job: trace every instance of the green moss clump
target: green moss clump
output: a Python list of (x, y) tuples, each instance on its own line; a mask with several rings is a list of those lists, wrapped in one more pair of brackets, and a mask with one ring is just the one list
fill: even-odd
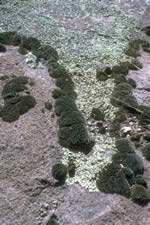
[(142, 63), (137, 60), (138, 59), (133, 59), (131, 63), (129, 65), (129, 69), (132, 70), (138, 70), (143, 68), (143, 67)]
[(36, 52), (41, 45), (40, 43), (36, 38), (32, 37), (27, 37), (23, 36), (22, 39), (20, 46), (22, 48), (24, 48), (28, 50), (33, 52), (33, 54)]
[(117, 139), (115, 145), (116, 143), (116, 146), (119, 152), (126, 153), (134, 153), (135, 151), (135, 146), (134, 145), (129, 139), (125, 138), (119, 138), (121, 139)]
[(60, 128), (64, 127), (68, 126), (67, 127), (72, 125), (74, 124), (83, 123), (85, 122), (84, 119), (82, 115), (79, 111), (69, 111), (67, 112), (63, 112), (58, 120), (58, 123)]
[(123, 167), (125, 168), (122, 168), (124, 173), (127, 180), (130, 185), (133, 185), (135, 180), (134, 172), (129, 168), (127, 167)]
[(83, 123), (79, 123), (77, 124), (72, 124), (71, 126), (65, 127), (60, 128), (58, 134), (59, 138), (59, 142), (62, 146), (70, 149), (71, 150), (76, 151), (80, 151), (86, 153), (88, 153), (93, 145), (93, 143), (89, 138), (86, 127), (85, 126)]
[(68, 164), (68, 172), (70, 177), (74, 177), (75, 176), (76, 166), (73, 160), (70, 160)]
[(12, 122), (19, 119), (20, 114), (19, 113), (19, 109), (15, 106), (17, 105), (6, 104), (3, 108), (1, 115), (3, 121)]
[(56, 78), (63, 77), (67, 75), (67, 72), (63, 66), (62, 66), (57, 63), (49, 63), (48, 66), (48, 71), (51, 77)]
[(48, 101), (46, 102), (45, 103), (45, 108), (50, 111), (51, 111), (52, 107), (52, 104)]
[(126, 81), (130, 84), (128, 85), (130, 85), (134, 88), (136, 88), (136, 81), (130, 78)]
[(27, 49), (20, 46), (18, 50), (19, 53), (23, 55), (25, 55), (29, 52), (28, 51)]
[(139, 174), (143, 174), (144, 170), (144, 166), (142, 158), (137, 155), (134, 151), (134, 147), (132, 143), (132, 142), (125, 138), (121, 138), (116, 141), (116, 146), (119, 152), (116, 153), (112, 158), (115, 163), (119, 164), (123, 164), (124, 167), (128, 167), (129, 168), (133, 171), (135, 175)]
[(137, 175), (135, 178), (135, 183), (139, 185), (141, 185), (146, 188), (147, 188), (147, 184), (143, 176), (141, 175)]
[(149, 161), (150, 161), (150, 143), (149, 143), (145, 145), (141, 150), (144, 157)]
[(48, 60), (49, 64), (48, 62), (48, 66), (50, 63), (58, 61), (59, 57), (57, 52), (53, 47), (45, 45), (44, 45), (40, 47), (36, 53), (36, 55), (39, 61), (41, 58), (42, 58), (46, 60)]
[(5, 75), (1, 76), (0, 75), (0, 80), (4, 81), (5, 80), (9, 79), (9, 76)]
[(127, 82), (126, 77), (122, 74), (113, 74), (114, 81), (116, 85), (120, 84), (121, 83)]
[(66, 95), (66, 93), (60, 89), (55, 89), (52, 91), (52, 95), (54, 99), (56, 99)]
[(4, 33), (0, 33), (0, 42), (1, 44), (10, 45), (14, 45), (16, 46), (20, 44), (21, 42), (21, 36), (19, 35), (15, 32), (2, 32)]
[(25, 86), (28, 82), (28, 77), (24, 76), (20, 76), (15, 78), (14, 78), (7, 82), (4, 87), (2, 91), (2, 95), (4, 99), (7, 98), (8, 94), (13, 93), (15, 94), (17, 92), (21, 92), (27, 89), (27, 87)]
[(22, 96), (18, 97), (20, 98), (20, 100), (16, 105), (19, 111), (20, 116), (21, 115), (27, 112), (36, 105), (36, 101), (34, 97), (30, 95), (25, 95), (27, 96)]
[(96, 183), (99, 190), (105, 193), (114, 193), (122, 195), (128, 197), (130, 196), (130, 186), (123, 171), (123, 170), (120, 165), (113, 163), (109, 164), (103, 169), (103, 170), (99, 172)]
[(4, 45), (0, 44), (0, 52), (4, 52), (2, 53), (6, 52), (6, 47)]
[(61, 113), (68, 112), (66, 113), (74, 111), (78, 111), (78, 110), (73, 98), (68, 96), (65, 96), (61, 98), (56, 100), (55, 105), (55, 112), (58, 117), (59, 115), (60, 117)]
[(65, 180), (67, 173), (67, 168), (64, 164), (60, 163), (56, 164), (52, 167), (52, 175), (56, 180), (61, 181)]
[(72, 80), (68, 74), (67, 76), (61, 77), (63, 78), (58, 78), (56, 81), (56, 86), (60, 88), (61, 89), (66, 93), (66, 95), (72, 96), (72, 97), (76, 98), (77, 96), (76, 92), (74, 90), (74, 84)]
[(49, 220), (46, 225), (59, 225), (57, 221), (58, 221), (58, 219), (56, 215), (54, 213)]
[(146, 205), (150, 200), (150, 196), (148, 190), (141, 185), (136, 184), (132, 186), (131, 191), (131, 199), (135, 202), (139, 204)]
[(102, 111), (101, 112), (99, 108), (93, 108), (91, 113), (91, 117), (96, 120), (100, 121), (100, 120), (104, 121), (104, 117), (105, 117), (104, 113)]
[(128, 45), (127, 49), (125, 50), (125, 54), (132, 57), (136, 58), (136, 57), (140, 56), (139, 49), (140, 51), (141, 40), (139, 39), (135, 40), (131, 40)]
[(149, 26), (142, 28), (142, 32), (143, 30), (146, 35), (150, 36), (150, 26)]
[(108, 74), (109, 76), (112, 72), (111, 68), (109, 66), (102, 64), (101, 64), (97, 67), (96, 72), (96, 78), (101, 81), (105, 81), (109, 78)]
[(138, 108), (140, 112), (138, 115), (139, 122), (142, 126), (143, 125), (150, 123), (150, 107), (142, 105), (139, 105)]
[(127, 75), (129, 70), (129, 63), (127, 62), (124, 62), (120, 63), (120, 64), (113, 67), (112, 69), (112, 73), (117, 74), (122, 74)]

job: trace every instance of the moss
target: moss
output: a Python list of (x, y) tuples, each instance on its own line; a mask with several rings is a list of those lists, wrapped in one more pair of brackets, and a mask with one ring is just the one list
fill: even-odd
[(116, 153), (112, 158), (115, 163), (119, 164), (123, 164), (123, 166), (128, 167), (133, 171), (135, 175), (139, 174), (143, 174), (144, 170), (144, 166), (142, 158), (135, 153), (134, 151), (134, 147), (132, 143), (127, 139), (125, 138), (121, 138), (116, 141), (116, 146), (119, 152)]
[(143, 68), (143, 67), (142, 63), (137, 60), (138, 59), (133, 59), (129, 65), (129, 69), (132, 70), (138, 70)]
[(139, 123), (142, 125), (144, 125), (150, 123), (150, 107), (142, 105), (139, 105), (138, 107), (140, 112), (142, 112), (138, 114)]
[(104, 113), (102, 111), (101, 112), (99, 108), (93, 108), (91, 113), (91, 117), (94, 119), (99, 121), (100, 120), (104, 121), (104, 117), (105, 117)]
[(56, 78), (63, 77), (67, 75), (67, 72), (64, 67), (60, 65), (57, 63), (51, 63), (49, 64), (48, 65), (48, 71), (51, 77)]
[(45, 108), (50, 111), (51, 111), (52, 107), (52, 104), (51, 103), (47, 101), (46, 103), (45, 101)]
[(4, 52), (2, 53), (6, 52), (6, 47), (4, 45), (0, 44), (0, 52)]
[(143, 176), (141, 175), (137, 175), (135, 178), (135, 183), (144, 187), (147, 188), (147, 184)]
[(142, 28), (142, 32), (143, 30), (146, 35), (150, 36), (150, 26), (149, 26)]
[(19, 113), (19, 109), (15, 106), (17, 105), (13, 105), (7, 104), (3, 107), (2, 114), (2, 119), (3, 121), (12, 122), (19, 119), (20, 114)]
[(22, 39), (20, 46), (22, 48), (24, 48), (28, 50), (33, 52), (34, 53), (37, 51), (41, 44), (40, 43), (36, 38), (32, 37), (27, 37), (23, 36)]
[(52, 91), (52, 95), (54, 99), (56, 99), (66, 95), (67, 94), (63, 91), (59, 89), (55, 89)]
[(58, 123), (60, 128), (73, 125), (74, 124), (83, 123), (85, 122), (83, 117), (81, 113), (78, 111), (70, 111), (66, 112), (63, 112), (58, 120)]
[(141, 185), (136, 184), (132, 186), (131, 191), (131, 199), (135, 202), (139, 204), (145, 205), (146, 204), (150, 201), (150, 198), (148, 190)]
[(78, 111), (78, 110), (73, 98), (69, 96), (65, 96), (61, 98), (56, 100), (55, 105), (55, 111), (56, 115), (60, 116), (61, 114), (62, 113), (67, 112)]
[(7, 82), (4, 87), (2, 91), (2, 95), (4, 99), (7, 98), (8, 94), (11, 93), (21, 92), (27, 89), (27, 87), (25, 86), (28, 82), (28, 77), (24, 76), (20, 76), (15, 78), (14, 78)]
[(149, 161), (150, 161), (150, 143), (149, 143), (145, 145), (141, 150), (144, 157)]
[(132, 185), (134, 184), (135, 178), (134, 173), (131, 169), (127, 167), (123, 167), (122, 169), (129, 184)]
[(74, 177), (75, 176), (76, 166), (73, 160), (70, 160), (68, 164), (68, 172), (70, 177)]
[(115, 119), (114, 119), (109, 130), (109, 133), (111, 137), (118, 137), (119, 139), (120, 135), (120, 122), (119, 122)]
[(67, 173), (67, 168), (64, 164), (60, 163), (56, 164), (52, 167), (52, 175), (56, 180), (61, 181), (65, 180)]
[(136, 88), (136, 81), (130, 78), (126, 81), (130, 84), (128, 85), (130, 85), (134, 88)]
[(58, 223), (58, 219), (56, 215), (54, 213), (49, 220), (46, 225), (60, 225)]
[(114, 81), (116, 85), (120, 84), (121, 83), (127, 82), (126, 77), (122, 74), (113, 74)]
[(30, 95), (25, 95), (27, 96), (20, 96), (20, 102), (17, 103), (17, 107), (19, 110), (20, 115), (21, 115), (27, 112), (36, 105), (36, 101), (34, 97)]
[(108, 66), (104, 64), (100, 64), (97, 68), (96, 73), (96, 78), (101, 81), (106, 81), (109, 77), (109, 76), (112, 72), (111, 68)]
[(93, 145), (93, 143), (89, 138), (85, 125), (83, 123), (80, 123), (76, 124), (72, 124), (71, 126), (65, 127), (60, 128), (58, 134), (59, 138), (59, 142), (62, 146), (70, 149), (71, 150), (76, 151), (80, 151), (86, 153), (88, 153)]
[(46, 60), (48, 60), (49, 64), (50, 63), (58, 61), (59, 57), (57, 52), (53, 47), (45, 45), (44, 45), (40, 47), (36, 53), (36, 55), (39, 61), (41, 58), (42, 58)]
[(23, 55), (25, 55), (29, 52), (28, 51), (27, 49), (20, 46), (18, 50), (19, 53)]
[(130, 195), (130, 186), (123, 171), (123, 170), (120, 165), (113, 163), (109, 164), (108, 164), (103, 170), (99, 172), (96, 183), (99, 190), (106, 193), (114, 193), (126, 196), (127, 197), (131, 196)]
[(124, 62), (120, 63), (120, 64), (113, 67), (112, 69), (112, 73), (117, 74), (122, 74), (127, 75), (129, 70), (129, 63), (127, 62)]
[(115, 86), (114, 90), (113, 91), (111, 96), (111, 100), (110, 100), (113, 105), (116, 106), (120, 106), (125, 104), (124, 99), (125, 101), (125, 97), (127, 97), (127, 96), (132, 94), (132, 89), (131, 85), (127, 84), (129, 83), (124, 82), (122, 83), (121, 83)]
[(0, 80), (4, 81), (5, 80), (9, 79), (9, 76), (5, 75), (1, 76), (0, 75)]
[(121, 139), (117, 139), (116, 142), (116, 146), (119, 152), (126, 153), (134, 153), (135, 151), (135, 146), (134, 145), (129, 139), (125, 138), (119, 138)]
[(56, 81), (56, 86), (58, 87), (68, 95), (70, 95), (75, 98), (77, 97), (77, 95), (75, 91), (74, 90), (74, 84), (72, 80), (68, 74), (67, 76), (66, 76), (62, 78), (58, 78)]
[(21, 42), (21, 36), (19, 35), (15, 32), (2, 32), (4, 33), (0, 33), (0, 42), (1, 44), (10, 45), (14, 45), (16, 46), (20, 44)]

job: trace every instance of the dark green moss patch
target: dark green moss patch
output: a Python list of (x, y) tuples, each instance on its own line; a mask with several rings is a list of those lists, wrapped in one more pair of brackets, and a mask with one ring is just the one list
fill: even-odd
[(150, 26), (148, 26), (143, 28), (142, 27), (142, 31), (145, 31), (143, 32), (149, 36), (150, 36)]
[(124, 172), (123, 171), (123, 170), (119, 164), (112, 163), (108, 165), (107, 165), (103, 170), (99, 172), (96, 183), (99, 190), (105, 193), (115, 193), (128, 197), (130, 196), (130, 186), (127, 180)]
[(28, 52), (28, 50), (20, 46), (18, 50), (19, 53), (23, 55), (26, 55)]
[(139, 105), (138, 108), (139, 108), (139, 112), (138, 116), (139, 122), (141, 125), (145, 125), (149, 123), (150, 123), (150, 107), (142, 105)]
[(4, 33), (0, 33), (0, 42), (1, 44), (10, 45), (14, 45), (16, 46), (20, 44), (21, 42), (21, 36), (19, 35), (15, 32), (2, 32)]
[(130, 78), (126, 81), (130, 84), (128, 85), (130, 85), (134, 88), (136, 88), (136, 81)]
[(129, 70), (129, 63), (127, 62), (124, 62), (120, 63), (120, 64), (113, 67), (112, 69), (112, 73), (117, 74), (122, 74), (127, 75)]
[(65, 68), (57, 63), (49, 63), (48, 66), (48, 71), (51, 77), (56, 78), (63, 77), (67, 75), (67, 72)]
[(101, 64), (97, 67), (96, 72), (96, 78), (101, 81), (106, 81), (109, 77), (109, 76), (112, 72), (111, 68), (109, 66), (102, 64)]
[(91, 117), (94, 119), (99, 121), (100, 120), (104, 121), (104, 117), (105, 117), (104, 113), (102, 111), (101, 112), (99, 108), (93, 108), (91, 113)]
[(0, 44), (0, 52), (4, 52), (2, 53), (6, 52), (6, 47), (4, 45)]
[(50, 111), (51, 111), (52, 107), (52, 104), (48, 101), (46, 102), (45, 103), (45, 108)]
[(56, 100), (55, 105), (55, 111), (56, 115), (60, 116), (62, 112), (63, 114), (64, 112), (66, 113), (74, 111), (78, 111), (78, 110), (73, 98), (68, 96), (65, 96), (61, 98)]
[(40, 43), (36, 38), (32, 37), (27, 37), (23, 36), (22, 39), (20, 46), (21, 48), (25, 48), (26, 49), (33, 52), (34, 54), (36, 52), (41, 45)]
[(144, 170), (144, 166), (142, 158), (137, 155), (134, 151), (134, 147), (132, 143), (128, 139), (124, 138), (123, 138), (116, 140), (116, 146), (119, 152), (114, 155), (113, 156), (112, 158), (115, 163), (116, 161), (116, 164), (123, 164), (123, 166), (130, 168), (134, 173), (135, 175), (139, 174), (143, 174)]
[(141, 175), (137, 175), (135, 178), (135, 183), (139, 185), (141, 185), (146, 188), (147, 188), (147, 184), (143, 176)]
[(26, 85), (28, 82), (28, 77), (24, 76), (21, 76), (14, 78), (7, 82), (4, 87), (2, 91), (2, 95), (4, 99), (7, 98), (8, 94), (12, 93), (21, 92), (27, 89)]
[(63, 91), (59, 89), (55, 89), (52, 91), (52, 95), (54, 99), (56, 99), (66, 95), (67, 94)]
[(49, 220), (46, 225), (59, 225), (57, 216), (54, 214), (53, 214)]
[(131, 197), (133, 201), (137, 203), (142, 205), (146, 205), (150, 200), (150, 196), (148, 190), (141, 185), (136, 184), (132, 186), (131, 191)]
[(4, 81), (5, 80), (9, 79), (9, 76), (5, 75), (1, 76), (0, 75), (0, 80)]
[(149, 161), (150, 161), (150, 143), (149, 143), (145, 145), (141, 150), (144, 157)]
[(36, 54), (37, 58), (40, 59), (42, 58), (46, 60), (50, 63), (58, 61), (59, 57), (57, 51), (53, 48), (50, 46), (45, 45), (41, 46), (38, 50)]
[(131, 63), (129, 65), (129, 69), (132, 70), (138, 70), (143, 68), (143, 67), (142, 63), (137, 60), (138, 59), (133, 59)]
[(70, 160), (68, 164), (68, 172), (70, 177), (74, 177), (75, 176), (76, 166), (73, 160)]
[(56, 180), (61, 181), (65, 180), (67, 173), (67, 168), (64, 164), (60, 163), (56, 164), (52, 167), (52, 175)]
[(83, 117), (81, 113), (78, 111), (69, 111), (67, 112), (63, 112), (60, 117), (59, 116), (58, 123), (60, 128), (65, 127), (72, 126), (70, 125), (83, 123), (85, 122)]

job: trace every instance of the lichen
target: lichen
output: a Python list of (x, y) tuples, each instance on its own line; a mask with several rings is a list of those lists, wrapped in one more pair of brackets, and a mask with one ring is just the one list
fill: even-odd
[[(59, 63), (64, 66), (71, 75), (74, 82), (77, 95), (77, 105), (79, 109), (83, 114), (86, 120), (90, 118), (92, 108), (100, 108), (105, 114), (105, 118), (108, 122), (114, 119), (114, 114), (118, 109), (110, 104), (110, 97), (115, 84), (113, 79), (109, 79), (103, 83), (96, 80), (96, 66), (100, 63), (109, 64), (113, 66), (119, 63), (130, 59), (124, 52), (129, 40), (131, 39), (130, 30), (135, 31), (139, 23), (133, 16), (127, 15), (118, 8), (117, 4), (118, 0), (108, 1), (91, 1), (87, 0), (81, 1), (75, 1), (69, 0), (65, 1), (45, 0), (35, 0), (27, 1), (14, 0), (10, 1), (6, 0), (3, 6), (5, 10), (0, 11), (1, 22), (0, 27), (0, 31), (12, 30), (16, 30), (20, 33), (26, 35), (36, 37), (44, 44), (57, 48), (59, 55)], [(75, 177), (67, 179), (66, 183), (70, 184), (77, 182), (92, 191), (97, 191), (95, 177), (98, 171), (110, 162), (112, 155), (115, 151), (115, 139), (108, 136), (106, 141), (100, 134), (96, 134), (95, 139), (96, 143), (93, 149), (93, 153), (88, 157), (81, 153), (73, 153), (63, 147), (64, 153), (64, 161), (67, 165), (69, 156), (75, 158), (76, 168), (76, 172)]]

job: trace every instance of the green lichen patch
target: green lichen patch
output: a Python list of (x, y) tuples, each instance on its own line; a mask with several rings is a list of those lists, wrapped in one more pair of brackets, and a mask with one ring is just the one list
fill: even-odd
[(99, 172), (97, 179), (97, 186), (99, 190), (105, 193), (115, 193), (128, 197), (130, 196), (130, 186), (126, 178), (125, 174), (123, 170), (119, 164), (111, 163), (112, 164), (108, 164), (103, 170)]
[(6, 52), (6, 47), (4, 45), (0, 44), (0, 52), (4, 52), (2, 53)]

